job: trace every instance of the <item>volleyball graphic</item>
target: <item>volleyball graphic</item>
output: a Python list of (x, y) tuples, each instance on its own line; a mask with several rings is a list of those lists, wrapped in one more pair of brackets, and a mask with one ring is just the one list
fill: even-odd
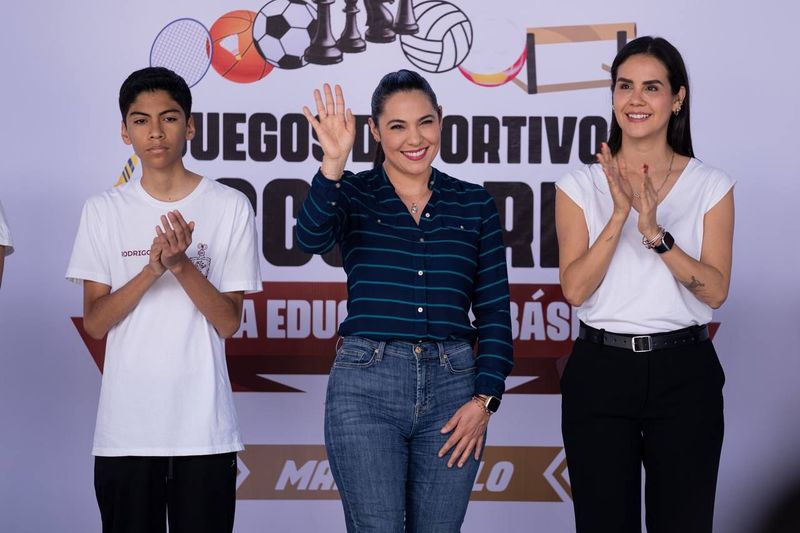
[(310, 3), (304, 0), (272, 0), (261, 8), (256, 17), (253, 29), (253, 35), (258, 51), (268, 63), (282, 69), (296, 69), (305, 66), (307, 62), (304, 57), (305, 50), (309, 47), (317, 25), (317, 15), (315, 7)]
[(420, 30), (414, 35), (402, 35), (400, 39), (402, 50), (408, 60), (418, 68), (427, 72), (436, 73), (446, 72), (457, 67), (466, 59), (472, 46), (473, 34), (471, 22), (461, 10), (451, 3), (440, 0), (427, 0), (414, 5), (414, 12)]
[(256, 13), (248, 10), (237, 10), (225, 14), (216, 21), (210, 28), (211, 39), (213, 43), (212, 66), (225, 79), (239, 83), (252, 83), (265, 77), (272, 70), (273, 66), (267, 63), (258, 51), (253, 40), (253, 24), (256, 18)]

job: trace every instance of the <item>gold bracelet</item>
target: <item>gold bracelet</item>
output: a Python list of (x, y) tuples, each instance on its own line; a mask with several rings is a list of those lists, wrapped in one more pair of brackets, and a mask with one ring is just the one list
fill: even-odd
[(658, 224), (658, 233), (652, 238), (648, 238), (643, 235), (642, 238), (642, 243), (647, 249), (651, 249), (657, 246), (661, 241), (662, 243), (666, 231), (664, 227)]
[(486, 406), (486, 400), (475, 394), (472, 398), (473, 402), (474, 401), (483, 409), (484, 413), (490, 416), (492, 415), (492, 413)]

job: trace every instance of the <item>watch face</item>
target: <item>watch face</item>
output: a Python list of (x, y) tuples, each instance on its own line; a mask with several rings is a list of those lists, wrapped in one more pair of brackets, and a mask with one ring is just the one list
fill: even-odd
[(500, 400), (498, 398), (494, 397), (489, 397), (489, 398), (486, 404), (486, 408), (491, 412), (496, 412), (499, 408), (500, 404)]

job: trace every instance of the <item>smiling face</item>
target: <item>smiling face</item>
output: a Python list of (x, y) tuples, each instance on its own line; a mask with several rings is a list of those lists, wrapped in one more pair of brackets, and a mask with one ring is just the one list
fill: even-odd
[(381, 143), (386, 159), (384, 166), (390, 176), (427, 179), (430, 175), (432, 162), (439, 150), (441, 134), (441, 108), (437, 109), (426, 94), (419, 90), (395, 92), (385, 100), (382, 113), (378, 118), (378, 125), (370, 119), (370, 128), (375, 140)]
[(682, 86), (674, 95), (669, 82), (667, 69), (662, 62), (650, 55), (637, 54), (631, 56), (619, 66), (615, 85), (613, 91), (613, 103), (615, 116), (624, 136), (633, 139), (666, 139), (669, 122), (674, 111), (679, 109), (687, 91)]
[(132, 147), (142, 162), (143, 168), (165, 169), (182, 161), (182, 153), (186, 140), (191, 140), (194, 136), (195, 130), (192, 118), (187, 119), (181, 107), (166, 90), (142, 91), (132, 103), (121, 126), (121, 134), (124, 142)]

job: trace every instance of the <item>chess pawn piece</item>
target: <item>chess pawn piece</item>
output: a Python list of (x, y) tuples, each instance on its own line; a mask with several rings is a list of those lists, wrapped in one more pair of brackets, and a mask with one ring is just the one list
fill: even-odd
[(345, 27), (337, 43), (338, 47), (342, 52), (351, 53), (358, 53), (366, 50), (366, 43), (362, 38), (358, 26), (356, 16), (359, 11), (357, 4), (358, 0), (346, 0), (346, 6), (343, 11), (346, 15), (346, 20)]
[(313, 0), (317, 5), (317, 29), (309, 47), (305, 50), (304, 57), (310, 63), (322, 65), (328, 65), (341, 62), (343, 56), (341, 51), (338, 47), (332, 31), (330, 17), (331, 11), (331, 6), (336, 0)]
[(393, 29), (398, 35), (413, 35), (418, 33), (419, 29), (413, 9), (413, 4), (412, 0), (399, 0), (399, 3)]
[(367, 14), (367, 23), (368, 29), (365, 35), (367, 41), (377, 43), (386, 43), (393, 42), (396, 38), (396, 34), (392, 28), (394, 21), (392, 13), (382, 4), (395, 1), (393, 0), (364, 0)]

